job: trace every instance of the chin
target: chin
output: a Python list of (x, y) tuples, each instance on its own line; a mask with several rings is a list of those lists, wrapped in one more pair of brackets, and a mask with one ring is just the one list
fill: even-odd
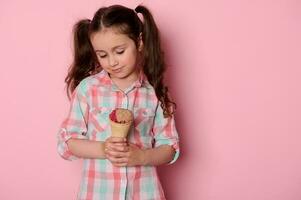
[(126, 73), (121, 73), (117, 74), (114, 74), (114, 77), (117, 78), (122, 79), (127, 77), (129, 75)]

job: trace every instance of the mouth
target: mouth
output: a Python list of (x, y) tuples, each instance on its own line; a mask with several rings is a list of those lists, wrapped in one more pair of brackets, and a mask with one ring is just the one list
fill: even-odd
[(115, 73), (117, 73), (121, 71), (123, 67), (121, 67), (117, 69), (116, 69), (111, 70)]

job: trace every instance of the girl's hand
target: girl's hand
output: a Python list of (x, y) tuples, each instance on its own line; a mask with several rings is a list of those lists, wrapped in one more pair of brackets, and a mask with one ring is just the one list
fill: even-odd
[(108, 137), (104, 143), (104, 151), (106, 159), (107, 157), (107, 151), (112, 152), (110, 151), (117, 152), (127, 152), (128, 148), (127, 146), (126, 140), (125, 138), (115, 137)]
[(144, 150), (141, 149), (135, 145), (131, 143), (130, 142), (128, 146), (123, 149), (127, 151), (120, 151), (110, 150), (108, 148), (105, 152), (107, 158), (111, 161), (114, 166), (119, 167), (126, 166), (130, 166), (143, 165), (144, 163), (145, 155)]

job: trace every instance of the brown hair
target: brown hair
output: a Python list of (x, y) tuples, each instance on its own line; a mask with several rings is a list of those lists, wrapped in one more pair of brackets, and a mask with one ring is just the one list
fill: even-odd
[[(121, 33), (125, 34), (134, 41), (137, 48), (140, 34), (142, 32), (142, 40), (144, 45), (143, 54), (143, 71), (151, 85), (154, 87), (156, 95), (161, 104), (164, 116), (169, 118), (173, 113), (176, 105), (170, 98), (168, 94), (168, 87), (164, 85), (163, 81), (166, 68), (164, 60), (164, 54), (161, 47), (159, 32), (151, 13), (145, 6), (140, 5), (135, 8), (135, 10), (119, 5), (112, 5), (112, 6), (100, 8), (95, 14), (92, 20), (87, 19), (83, 19), (77, 22), (73, 27), (74, 41), (74, 59), (68, 71), (68, 75), (65, 79), (67, 86), (67, 94), (70, 99), (70, 95), (80, 82), (82, 80), (90, 75), (94, 70), (101, 68), (96, 55), (93, 49), (90, 39), (91, 34), (100, 31), (104, 27), (113, 27), (118, 29)], [(136, 14), (140, 12), (143, 16), (143, 23)]]

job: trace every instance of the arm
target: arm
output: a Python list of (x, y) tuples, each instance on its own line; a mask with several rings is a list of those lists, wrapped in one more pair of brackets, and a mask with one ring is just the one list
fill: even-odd
[(78, 157), (84, 158), (99, 159), (106, 159), (105, 150), (105, 148), (110, 149), (112, 146), (119, 151), (125, 149), (122, 147), (126, 146), (125, 140), (122, 138), (118, 138), (110, 137), (104, 142), (94, 141), (78, 139), (71, 139), (67, 141), (68, 147), (72, 154)]
[(128, 147), (118, 148), (113, 146), (106, 151), (105, 152), (108, 159), (116, 166), (123, 166), (146, 165), (154, 165), (169, 164), (173, 163), (178, 159), (179, 155), (179, 142), (177, 130), (176, 131), (174, 116), (168, 118), (164, 118), (162, 109), (160, 105), (158, 105), (154, 122), (153, 129), (153, 133), (155, 141), (153, 148), (145, 149), (141, 149), (130, 143)]
[(72, 138), (66, 142), (70, 151), (74, 156), (82, 158), (101, 159), (105, 159), (104, 148), (104, 142), (85, 140), (87, 139), (78, 139)]
[[(89, 141), (86, 135), (87, 131), (87, 123), (89, 119), (89, 105), (87, 100), (87, 96), (85, 90), (85, 83), (81, 82), (74, 90), (71, 97), (69, 113), (61, 125), (59, 131), (57, 135), (57, 151), (61, 157), (67, 160), (75, 160), (81, 157), (101, 157), (103, 152), (101, 149), (101, 143), (93, 141)], [(92, 144), (91, 147), (87, 144)]]
[(148, 165), (156, 166), (168, 163), (173, 160), (173, 159), (175, 155), (175, 150), (169, 145), (162, 145), (158, 147), (146, 149), (141, 149), (135, 145), (131, 143), (130, 142), (129, 146), (122, 147), (118, 146), (110, 146), (105, 152), (106, 156), (114, 165), (119, 167), (124, 166)]
[(142, 151), (144, 155), (142, 158), (141, 166), (142, 165), (153, 165), (155, 166), (169, 163), (170, 162), (173, 160), (175, 154), (175, 150), (169, 145), (161, 145), (161, 146), (153, 148), (142, 150)]
[(158, 148), (162, 146), (169, 146), (169, 151), (171, 151), (173, 156), (169, 161), (167, 164), (171, 164), (175, 162), (178, 159), (180, 151), (179, 144), (179, 138), (178, 133), (176, 127), (174, 115), (173, 115), (169, 117), (165, 118), (163, 114), (163, 110), (159, 101), (156, 111), (153, 127), (152, 132), (153, 130), (154, 140), (155, 142), (153, 147)]

